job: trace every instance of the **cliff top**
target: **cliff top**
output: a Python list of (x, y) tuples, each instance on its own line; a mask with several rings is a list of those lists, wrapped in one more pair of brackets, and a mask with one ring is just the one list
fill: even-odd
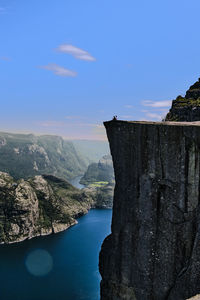
[(105, 121), (104, 123), (105, 127), (107, 125), (112, 125), (119, 124), (117, 125), (124, 124), (140, 124), (151, 125), (155, 125), (166, 126), (164, 125), (173, 126), (200, 126), (200, 121), (190, 122), (178, 122), (168, 121), (162, 122), (144, 121), (133, 121), (115, 120), (111, 120), (109, 121)]

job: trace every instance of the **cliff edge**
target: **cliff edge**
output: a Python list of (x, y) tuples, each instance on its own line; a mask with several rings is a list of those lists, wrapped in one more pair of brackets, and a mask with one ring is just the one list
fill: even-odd
[(113, 159), (116, 183), (114, 197), (112, 225), (112, 233), (105, 240), (101, 249), (99, 266), (102, 277), (101, 288), (101, 300), (184, 300), (200, 293), (200, 196), (199, 192), (200, 184), (200, 172), (199, 168), (200, 156), (200, 123), (196, 122), (191, 123), (183, 122), (165, 122), (161, 123), (145, 122), (108, 121), (104, 123), (107, 133)]

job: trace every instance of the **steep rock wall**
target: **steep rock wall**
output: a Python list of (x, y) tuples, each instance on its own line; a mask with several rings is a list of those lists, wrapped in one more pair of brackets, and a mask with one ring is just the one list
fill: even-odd
[(101, 300), (184, 300), (200, 293), (200, 196), (199, 192), (200, 178), (199, 174), (200, 150), (200, 126), (195, 123), (174, 123), (170, 122), (162, 123), (111, 121), (105, 123), (113, 160), (116, 181), (111, 235), (106, 238), (102, 246), (100, 257), (100, 272), (102, 276), (101, 289)]

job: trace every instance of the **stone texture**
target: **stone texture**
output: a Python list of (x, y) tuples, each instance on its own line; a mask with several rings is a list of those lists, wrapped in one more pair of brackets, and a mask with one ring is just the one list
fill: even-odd
[(186, 300), (200, 300), (200, 295), (196, 295), (196, 296), (189, 299)]
[(112, 154), (116, 181), (114, 200), (112, 224), (112, 233), (105, 240), (101, 249), (99, 266), (102, 277), (101, 288), (101, 300), (185, 300), (200, 293), (200, 195), (199, 191), (200, 179), (199, 169), (200, 155), (200, 123), (190, 123), (166, 122), (162, 123), (142, 122), (111, 121), (104, 123), (106, 128)]

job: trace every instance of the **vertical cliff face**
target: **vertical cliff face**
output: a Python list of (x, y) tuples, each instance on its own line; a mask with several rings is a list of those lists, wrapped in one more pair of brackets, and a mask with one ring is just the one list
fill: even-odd
[(114, 165), (116, 183), (114, 199), (112, 226), (112, 233), (104, 241), (100, 255), (100, 272), (102, 276), (101, 289), (101, 300), (184, 300), (200, 293), (200, 196), (199, 192), (200, 186), (200, 172), (199, 168), (200, 158), (200, 125), (193, 123), (160, 123), (111, 121), (105, 123)]

